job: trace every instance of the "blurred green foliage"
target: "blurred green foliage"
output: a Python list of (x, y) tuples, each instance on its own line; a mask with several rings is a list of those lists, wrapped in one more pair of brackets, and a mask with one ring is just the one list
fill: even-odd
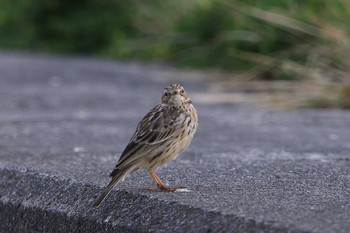
[(107, 1), (87, 0), (68, 1), (62, 0), (0, 0), (0, 43), (2, 47), (31, 49), (43, 51), (79, 53), (100, 53), (113, 43), (113, 35), (118, 34), (122, 37), (129, 38), (134, 38), (137, 33), (135, 29), (132, 25), (132, 14), (127, 3), (121, 1), (105, 0)]
[(314, 70), (345, 70), (349, 68), (348, 55), (350, 25), (347, 21), (350, 4), (348, 0), (311, 0), (307, 1), (295, 0), (188, 0), (169, 1), (153, 0), (138, 1), (134, 0), (125, 1), (109, 0), (78, 0), (74, 1), (60, 0), (0, 0), (0, 47), (48, 52), (94, 54), (109, 56), (121, 59), (131, 59), (160, 60), (187, 67), (220, 68), (239, 71), (252, 70), (256, 77), (271, 79), (293, 79), (304, 77), (312, 79), (325, 78)]

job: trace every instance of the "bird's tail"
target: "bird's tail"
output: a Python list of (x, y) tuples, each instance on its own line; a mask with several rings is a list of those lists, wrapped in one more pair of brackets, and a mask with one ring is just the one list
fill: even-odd
[(129, 169), (122, 169), (115, 173), (115, 174), (112, 178), (112, 179), (106, 188), (101, 195), (97, 198), (93, 204), (93, 207), (98, 207), (102, 202), (108, 195), (112, 190), (116, 184), (120, 181), (129, 173)]

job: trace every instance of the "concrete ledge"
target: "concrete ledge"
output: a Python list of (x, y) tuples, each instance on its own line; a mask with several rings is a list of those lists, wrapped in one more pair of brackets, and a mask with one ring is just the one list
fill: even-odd
[[(2, 202), (0, 202), (0, 214), (2, 221), (0, 228), (0, 232), (110, 232), (115, 231), (130, 232), (126, 226), (113, 226), (98, 221), (91, 216), (86, 215), (86, 208), (80, 208), (79, 203), (73, 202), (79, 197), (87, 196), (84, 194), (91, 191), (86, 186), (67, 180), (61, 180), (56, 177), (49, 176), (31, 171), (26, 171), (13, 169), (1, 169), (0, 172), (2, 178), (1, 187), (2, 191), (9, 193), (11, 195), (2, 196)], [(81, 198), (78, 202), (85, 200), (87, 198)]]
[(119, 232), (209, 232), (294, 232), (293, 230), (276, 227), (273, 223), (257, 222), (255, 220), (192, 207), (187, 205), (159, 200), (143, 195), (134, 194), (126, 191), (117, 191), (112, 195), (114, 204), (103, 205), (98, 209), (91, 209), (88, 204), (98, 191), (97, 187), (71, 180), (61, 179), (57, 177), (47, 175), (24, 169), (11, 168), (0, 168), (2, 193), (8, 194), (1, 197), (0, 207), (0, 214), (2, 221), (0, 232)]

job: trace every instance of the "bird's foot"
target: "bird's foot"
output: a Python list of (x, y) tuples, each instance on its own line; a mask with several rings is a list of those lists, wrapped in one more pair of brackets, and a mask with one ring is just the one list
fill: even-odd
[(158, 189), (148, 189), (149, 191), (154, 192), (189, 192), (190, 190), (185, 187), (173, 187), (159, 186)]

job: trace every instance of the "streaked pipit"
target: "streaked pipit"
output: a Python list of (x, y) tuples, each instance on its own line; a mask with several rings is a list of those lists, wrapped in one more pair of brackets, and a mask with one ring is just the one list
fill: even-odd
[(147, 113), (138, 125), (134, 134), (122, 154), (116, 166), (110, 175), (112, 178), (106, 189), (94, 203), (93, 206), (98, 206), (107, 196), (118, 182), (124, 179), (127, 175), (140, 168), (147, 169), (152, 179), (157, 185), (160, 190), (172, 192), (177, 190), (177, 188), (166, 187), (157, 175), (156, 170), (175, 158), (189, 146), (197, 129), (198, 123), (198, 119), (196, 110), (192, 104), (192, 102), (182, 86), (178, 84), (171, 84), (164, 89), (160, 104), (157, 105)]

